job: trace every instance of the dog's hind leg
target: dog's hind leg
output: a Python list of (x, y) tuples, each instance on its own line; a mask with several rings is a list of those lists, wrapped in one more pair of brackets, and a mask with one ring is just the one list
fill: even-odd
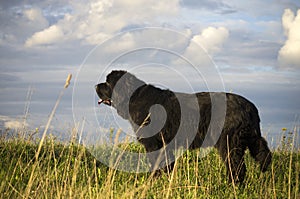
[(260, 163), (260, 165), (261, 171), (265, 172), (271, 162), (272, 157), (269, 147), (268, 149), (268, 145), (265, 139), (259, 135), (258, 136), (250, 138), (248, 143), (248, 147), (251, 155), (256, 161)]

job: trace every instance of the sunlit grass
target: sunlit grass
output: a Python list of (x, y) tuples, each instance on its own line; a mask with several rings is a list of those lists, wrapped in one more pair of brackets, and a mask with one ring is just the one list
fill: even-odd
[[(205, 158), (200, 158), (199, 150), (188, 151), (176, 161), (174, 172), (164, 173), (158, 177), (154, 177), (149, 173), (127, 173), (111, 169), (95, 159), (86, 148), (72, 142), (65, 144), (48, 137), (44, 141), (39, 153), (39, 158), (36, 157), (40, 140), (28, 140), (21, 138), (0, 139), (0, 198), (107, 198), (299, 198), (299, 186), (300, 154), (299, 150), (288, 151), (279, 149), (273, 153), (273, 162), (267, 173), (261, 173), (258, 166), (247, 152), (245, 160), (248, 172), (243, 185), (233, 185), (227, 181), (225, 167), (217, 152), (213, 150)], [(143, 147), (135, 143), (131, 143), (117, 146), (126, 150), (139, 151), (143, 152)], [(99, 152), (110, 154), (112, 150), (104, 145)], [(33, 171), (32, 183), (28, 195), (28, 182)]]

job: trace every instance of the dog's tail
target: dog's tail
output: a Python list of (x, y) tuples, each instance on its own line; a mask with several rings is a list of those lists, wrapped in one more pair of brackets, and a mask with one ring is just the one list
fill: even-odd
[(254, 137), (251, 137), (248, 143), (248, 147), (250, 151), (251, 156), (258, 162), (260, 163), (260, 165), (261, 171), (265, 172), (270, 164), (272, 159), (272, 155), (267, 143), (267, 142), (261, 135), (260, 128), (258, 124), (256, 129), (255, 127)]

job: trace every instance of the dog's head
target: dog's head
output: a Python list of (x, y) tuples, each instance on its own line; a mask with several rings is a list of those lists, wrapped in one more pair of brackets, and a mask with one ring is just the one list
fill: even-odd
[(98, 84), (95, 86), (96, 92), (100, 99), (99, 99), (98, 103), (99, 105), (103, 103), (110, 106), (112, 105), (112, 97), (113, 91), (117, 83), (123, 75), (127, 73), (126, 71), (112, 71), (106, 78), (106, 82)]
[(95, 87), (97, 94), (100, 98), (98, 102), (99, 105), (103, 103), (109, 106), (113, 106), (117, 111), (119, 115), (125, 119), (129, 119), (129, 110), (128, 112), (131, 97), (135, 94), (139, 93), (137, 89), (147, 84), (140, 80), (130, 73), (126, 71), (115, 70), (108, 74), (106, 78), (106, 82), (98, 84)]

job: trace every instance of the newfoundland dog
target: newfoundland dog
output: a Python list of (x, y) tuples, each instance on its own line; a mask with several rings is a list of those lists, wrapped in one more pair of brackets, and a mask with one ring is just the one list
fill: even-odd
[[(180, 93), (162, 89), (146, 83), (136, 77), (128, 72), (115, 70), (108, 74), (105, 82), (95, 86), (96, 91), (99, 98), (98, 104), (104, 104), (114, 107), (119, 115), (130, 122), (136, 134), (137, 140), (143, 145), (148, 153), (150, 153), (149, 160), (153, 170), (158, 168), (169, 169), (173, 169), (174, 159), (174, 150), (183, 147), (190, 149), (212, 146), (218, 150), (227, 167), (227, 173), (230, 181), (241, 182), (245, 179), (246, 167), (244, 161), (245, 150), (249, 149), (251, 155), (260, 165), (261, 171), (266, 171), (271, 161), (271, 154), (266, 141), (261, 135), (258, 111), (254, 104), (243, 97), (232, 93), (214, 92), (201, 92), (192, 94)], [(161, 151), (167, 158), (162, 160), (155, 151)]]

